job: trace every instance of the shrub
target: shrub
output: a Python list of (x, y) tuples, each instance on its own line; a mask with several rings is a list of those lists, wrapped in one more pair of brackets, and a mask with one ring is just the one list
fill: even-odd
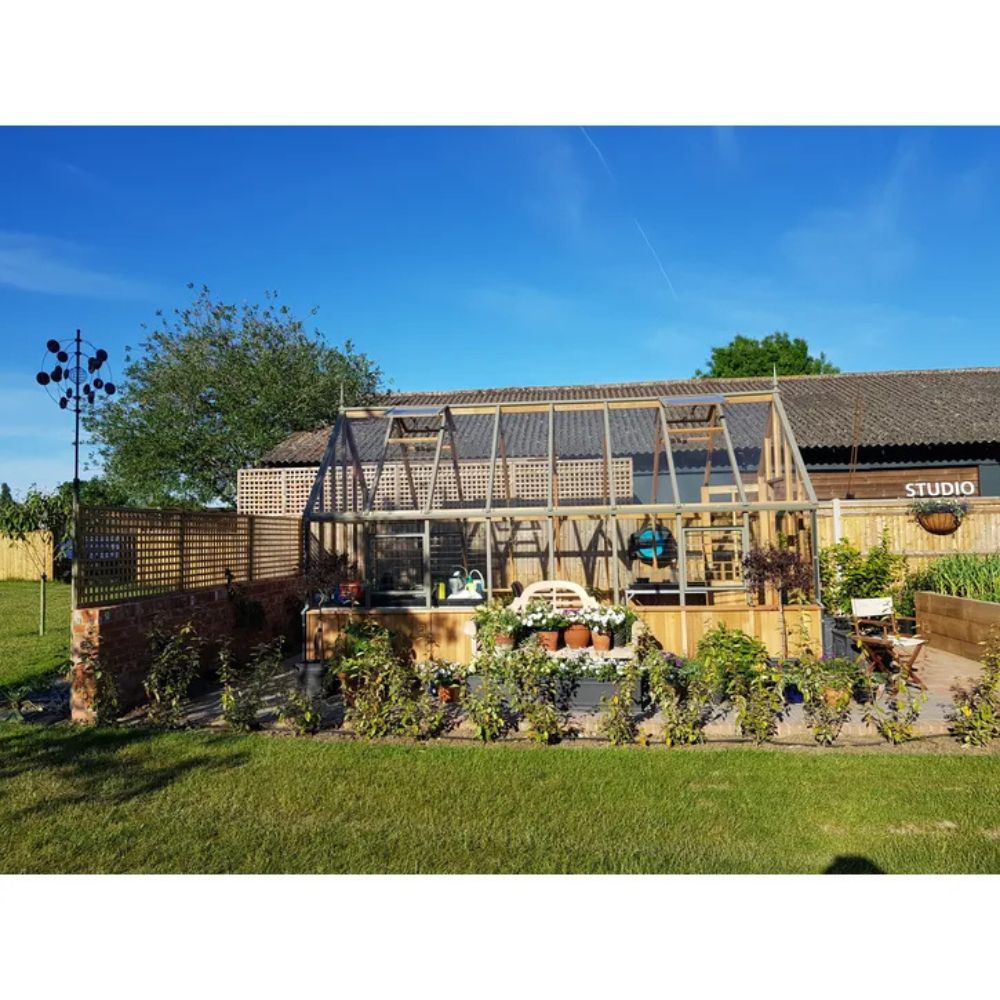
[(270, 642), (257, 645), (251, 651), (247, 660), (241, 663), (234, 658), (228, 640), (221, 644), (218, 657), (218, 673), (223, 686), (221, 700), (223, 717), (229, 726), (238, 730), (247, 731), (256, 726), (258, 713), (263, 703), (266, 687), (279, 671), (282, 665), (283, 637), (278, 637)]
[(360, 736), (370, 738), (395, 735), (424, 739), (439, 735), (445, 727), (447, 714), (430, 695), (412, 658), (397, 655), (387, 629), (377, 627), (357, 629), (346, 638), (352, 655), (343, 658), (337, 666), (351, 678), (353, 689), (353, 703), (348, 707), (346, 716)]
[(736, 712), (736, 720), (740, 733), (758, 745), (776, 736), (778, 725), (786, 710), (784, 695), (784, 679), (780, 670), (765, 667), (753, 670), (750, 674), (739, 674), (730, 682), (729, 695)]
[(899, 672), (887, 676), (884, 690), (880, 693), (870, 689), (875, 685), (873, 679), (868, 681), (870, 690), (863, 715), (864, 722), (873, 727), (884, 740), (895, 745), (911, 740), (914, 736), (914, 727), (927, 696), (925, 693), (914, 693), (907, 686), (905, 677)]
[(896, 595), (903, 588), (905, 571), (905, 557), (892, 552), (889, 548), (888, 531), (882, 535), (879, 545), (874, 546), (864, 555), (851, 543), (845, 539), (821, 550), (819, 557), (821, 581), (825, 606), (833, 613), (847, 615), (851, 614), (851, 600)]
[(863, 668), (856, 659), (844, 658), (814, 659), (809, 658), (788, 676), (802, 693), (804, 715), (816, 741), (822, 745), (829, 746), (833, 745), (850, 717), (852, 696), (863, 675)]
[(633, 714), (633, 698), (640, 671), (639, 667), (634, 660), (626, 661), (617, 683), (615, 692), (606, 702), (605, 710), (600, 723), (601, 730), (612, 744), (616, 746), (634, 743), (638, 734), (638, 726)]
[(181, 722), (183, 704), (192, 682), (199, 672), (202, 641), (192, 622), (187, 622), (171, 632), (158, 624), (147, 634), (152, 660), (144, 681), (144, 687), (149, 703), (147, 714), (148, 720), (155, 725), (176, 726)]
[(659, 712), (664, 725), (664, 738), (667, 746), (695, 744), (704, 741), (704, 729), (713, 716), (712, 691), (705, 679), (702, 665), (696, 661), (685, 661), (676, 656), (656, 651), (643, 662), (648, 672), (651, 698)]
[(320, 731), (322, 724), (322, 706), (320, 700), (309, 696), (297, 686), (293, 686), (288, 692), (285, 702), (279, 710), (279, 718), (281, 722), (288, 726), (298, 735), (312, 735)]
[(738, 676), (749, 676), (752, 672), (765, 666), (768, 655), (766, 647), (759, 641), (738, 629), (731, 629), (721, 622), (704, 634), (696, 649), (696, 658), (701, 666), (702, 678), (711, 693), (715, 696), (727, 693), (734, 678)]
[(520, 626), (528, 631), (551, 630), (563, 628), (567, 623), (565, 614), (552, 606), (550, 602), (542, 598), (535, 598), (529, 602), (520, 615)]
[(1000, 631), (993, 629), (982, 658), (983, 668), (979, 681), (968, 689), (957, 685), (953, 689), (953, 709), (949, 715), (950, 732), (966, 746), (985, 746), (1000, 737)]
[(511, 707), (503, 695), (494, 677), (485, 674), (476, 694), (471, 694), (465, 699), (464, 710), (476, 729), (478, 737), (484, 742), (493, 742), (499, 739), (512, 729), (516, 723)]
[(960, 525), (969, 512), (969, 505), (967, 501), (951, 499), (924, 499), (915, 501), (909, 505), (909, 510), (914, 516), (941, 513), (951, 513)]

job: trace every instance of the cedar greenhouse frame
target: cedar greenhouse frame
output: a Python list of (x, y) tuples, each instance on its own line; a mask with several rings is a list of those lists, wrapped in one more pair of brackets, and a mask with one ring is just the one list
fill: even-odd
[[(537, 557), (545, 562), (548, 578), (579, 578), (579, 565), (568, 566), (559, 541), (565, 524), (595, 520), (609, 542), (604, 591), (616, 601), (676, 603), (680, 608), (751, 601), (739, 563), (751, 544), (766, 544), (784, 534), (813, 564), (817, 596), (816, 497), (776, 387), (770, 390), (664, 397), (550, 399), (415, 406), (361, 406), (342, 410), (331, 432), (303, 514), (307, 563), (317, 552), (336, 551), (357, 562), (365, 581), (365, 610), (374, 613), (397, 605), (428, 610), (434, 605), (433, 550), (446, 521), (456, 528), (464, 567), (476, 539), (485, 558), (485, 591), (490, 599), (498, 589), (497, 531), (515, 533), (522, 524), (543, 525), (544, 539)], [(674, 581), (651, 584), (652, 597), (633, 581), (624, 579), (623, 554), (632, 557), (619, 529), (630, 522), (667, 530), (677, 557), (659, 566), (654, 546), (652, 572), (673, 573)], [(689, 555), (709, 539), (729, 536), (729, 580), (691, 578)], [(419, 567), (419, 583), (378, 590), (377, 567), (392, 563), (400, 544)], [(638, 451), (652, 457), (649, 497), (625, 494)], [(692, 462), (702, 464), (698, 498), (690, 498)], [(730, 425), (739, 426), (737, 445)], [(569, 454), (560, 446), (570, 437)], [(511, 582), (505, 569), (499, 582)]]

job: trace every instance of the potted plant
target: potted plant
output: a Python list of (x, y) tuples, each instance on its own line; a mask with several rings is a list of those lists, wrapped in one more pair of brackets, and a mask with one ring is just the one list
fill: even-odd
[(609, 651), (614, 644), (615, 633), (626, 623), (628, 612), (626, 608), (616, 604), (616, 606), (603, 606), (587, 610), (587, 619), (591, 629), (593, 646), (595, 651), (604, 652)]
[(521, 624), (520, 616), (504, 602), (498, 599), (494, 599), (485, 603), (477, 609), (474, 620), (477, 628), (477, 636), (483, 648), (496, 647), (509, 649), (514, 647), (518, 630)]
[(958, 500), (942, 499), (916, 501), (910, 506), (910, 510), (915, 516), (918, 523), (928, 532), (937, 535), (946, 535), (954, 533), (958, 528), (969, 511), (968, 502)]
[(439, 701), (446, 704), (459, 702), (466, 679), (466, 669), (461, 665), (451, 661), (435, 659), (427, 662), (421, 671), (428, 680), (428, 686)]
[(591, 628), (586, 613), (582, 610), (570, 609), (564, 612), (566, 621), (564, 628), (563, 636), (565, 645), (572, 649), (586, 649), (591, 643)]
[(539, 644), (550, 653), (559, 649), (560, 632), (566, 623), (566, 615), (561, 611), (554, 608), (544, 599), (539, 598), (531, 601), (520, 615), (520, 623), (522, 627), (533, 632), (537, 635)]

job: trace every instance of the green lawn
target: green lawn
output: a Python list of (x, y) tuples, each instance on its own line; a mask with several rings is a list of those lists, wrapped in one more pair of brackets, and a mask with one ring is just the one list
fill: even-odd
[(49, 582), (47, 588), (46, 635), (38, 636), (39, 588), (38, 582), (20, 582), (2, 581), (0, 585), (0, 688), (14, 687), (37, 682), (68, 663), (70, 630), (70, 587), (66, 584)]
[(155, 734), (141, 730), (81, 730), (0, 724), (0, 870), (6, 872), (822, 872), (840, 856), (858, 856), (888, 872), (1000, 872), (1000, 755), (876, 753), (732, 749), (675, 750), (504, 746), (382, 745), (198, 732)]

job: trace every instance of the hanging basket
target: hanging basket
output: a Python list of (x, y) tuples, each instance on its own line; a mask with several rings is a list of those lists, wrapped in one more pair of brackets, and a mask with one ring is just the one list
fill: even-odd
[(948, 535), (954, 533), (959, 528), (961, 521), (952, 511), (939, 511), (930, 513), (920, 513), (916, 515), (917, 522), (928, 532), (937, 535)]

